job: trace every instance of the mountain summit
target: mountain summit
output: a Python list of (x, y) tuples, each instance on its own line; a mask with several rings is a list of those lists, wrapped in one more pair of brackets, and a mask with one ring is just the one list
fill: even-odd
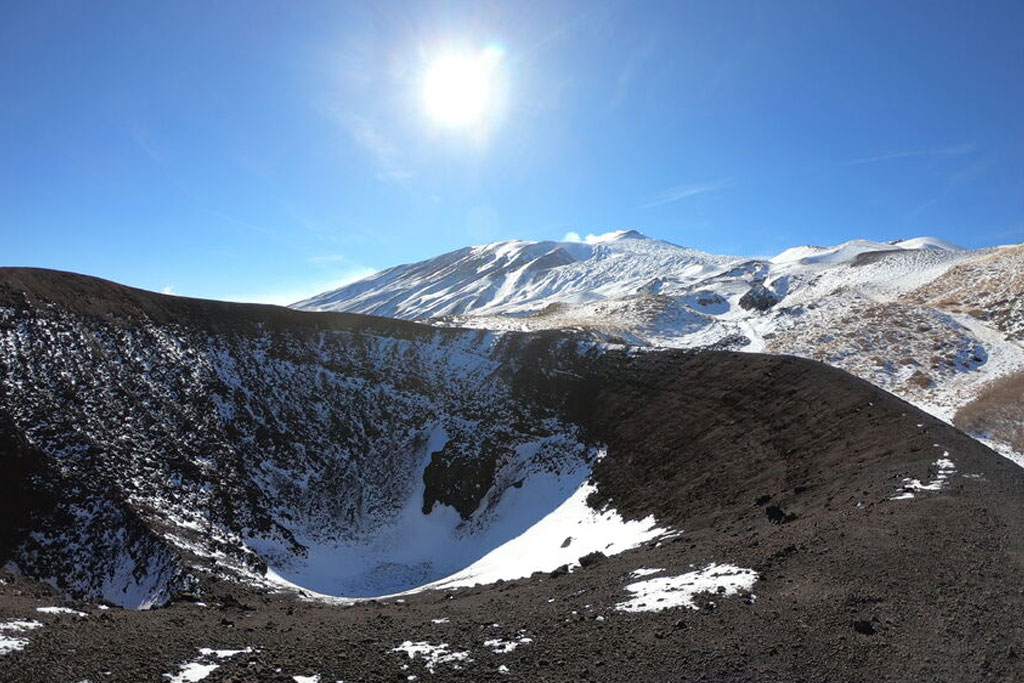
[(647, 237), (633, 229), (589, 237), (584, 242), (530, 241), (512, 240), (464, 248), (421, 262), (393, 267), (354, 283), (294, 304), (295, 308), (320, 311), (346, 311), (412, 319), (433, 318), (452, 315), (502, 313), (520, 315), (538, 311), (553, 303), (579, 303), (631, 295), (660, 277), (672, 289), (684, 289), (739, 260), (735, 257), (715, 255)]

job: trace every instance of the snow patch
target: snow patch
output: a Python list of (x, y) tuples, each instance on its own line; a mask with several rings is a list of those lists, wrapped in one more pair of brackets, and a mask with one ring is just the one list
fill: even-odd
[(661, 568), (638, 568), (630, 573), (630, 578), (642, 578), (642, 577), (659, 573), (666, 571)]
[(164, 673), (164, 677), (170, 679), (170, 683), (195, 683), (206, 678), (221, 666), (215, 660), (228, 658), (243, 653), (253, 652), (253, 648), (249, 647), (241, 650), (219, 650), (208, 648), (199, 648), (199, 656), (194, 660), (181, 664), (176, 674)]
[(49, 606), (47, 607), (42, 607), (36, 608), (37, 612), (49, 614), (70, 614), (79, 617), (88, 617), (87, 613), (69, 608), (56, 606)]
[(931, 466), (936, 469), (934, 476), (926, 483), (922, 483), (919, 479), (911, 478), (904, 478), (900, 487), (901, 493), (889, 499), (893, 500), (903, 500), (915, 498), (915, 493), (921, 491), (938, 491), (944, 489), (950, 477), (956, 472), (955, 463), (948, 457), (950, 453), (944, 452), (943, 457), (938, 458)]
[(454, 669), (462, 669), (461, 665), (472, 661), (469, 651), (453, 651), (448, 644), (434, 644), (424, 641), (405, 641), (390, 652), (406, 653), (411, 660), (421, 659), (428, 672), (433, 674), (439, 665), (447, 665)]
[(520, 633), (519, 637), (514, 639), (506, 639), (498, 638), (485, 640), (483, 645), (495, 654), (506, 654), (512, 652), (521, 645), (526, 645), (532, 643), (533, 639)]
[(250, 647), (237, 650), (218, 650), (207, 648), (200, 648), (199, 651), (202, 656), (208, 657), (212, 656), (220, 659), (232, 657), (238, 654), (246, 653), (250, 653), (254, 650)]
[[(587, 498), (597, 490), (593, 483), (585, 482), (567, 500), (519, 536), (495, 549), (470, 566), (448, 578), (430, 585), (437, 588), (447, 588), (523, 578), (537, 571), (551, 571), (563, 565), (578, 566), (578, 558), (598, 550), (606, 555), (614, 555), (636, 547), (664, 533), (666, 529), (657, 527), (652, 515), (642, 520), (626, 521), (614, 509), (596, 510), (586, 505)], [(568, 546), (562, 547), (567, 535), (573, 539)]]
[(164, 674), (164, 676), (170, 679), (171, 683), (193, 683), (203, 680), (219, 668), (219, 664), (206, 664), (198, 662), (189, 662), (182, 665), (177, 674)]
[(635, 596), (629, 600), (616, 605), (616, 610), (628, 612), (638, 612), (659, 611), (670, 608), (683, 607), (698, 609), (693, 598), (699, 594), (709, 592), (724, 596), (733, 595), (742, 590), (749, 590), (758, 579), (757, 573), (750, 569), (741, 568), (730, 564), (717, 564), (713, 563), (701, 569), (676, 576), (658, 577), (630, 584), (624, 588)]
[(43, 624), (37, 621), (31, 620), (9, 620), (11, 621), (0, 622), (0, 656), (24, 649), (29, 643), (29, 639), (13, 635), (40, 628)]

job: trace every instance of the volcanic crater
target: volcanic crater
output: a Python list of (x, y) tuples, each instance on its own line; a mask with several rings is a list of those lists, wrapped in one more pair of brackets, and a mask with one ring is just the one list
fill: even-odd
[[(1024, 472), (971, 438), (862, 380), (813, 361), (721, 351), (647, 351), (597, 343), (562, 332), (519, 334), (432, 328), (393, 320), (162, 296), (68, 273), (4, 268), (0, 273), (0, 445), (7, 474), (0, 483), (3, 577), (0, 600), (6, 624), (39, 621), (0, 662), (6, 680), (161, 680), (189, 662), (215, 669), (212, 680), (381, 680), (430, 675), (438, 680), (747, 680), (752, 681), (1016, 678), (1024, 674), (1015, 646), (1024, 635)], [(38, 612), (61, 601), (71, 612)], [(426, 589), (398, 597), (379, 597), (426, 585)], [(353, 602), (314, 595), (378, 598)]]

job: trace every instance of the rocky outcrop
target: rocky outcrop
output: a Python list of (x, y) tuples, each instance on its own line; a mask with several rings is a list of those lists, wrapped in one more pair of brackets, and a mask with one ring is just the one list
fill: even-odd
[(739, 305), (746, 310), (767, 311), (779, 302), (779, 298), (770, 290), (760, 283), (756, 281), (751, 287), (739, 300)]

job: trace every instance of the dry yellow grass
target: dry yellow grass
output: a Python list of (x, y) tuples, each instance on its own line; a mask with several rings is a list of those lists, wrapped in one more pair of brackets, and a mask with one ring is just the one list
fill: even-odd
[(1006, 333), (1010, 339), (1024, 339), (1024, 245), (1016, 245), (1002, 248), (953, 267), (937, 279), (907, 294), (904, 300), (920, 305), (929, 305), (951, 313), (967, 314), (984, 321)]
[(997, 380), (989, 385), (974, 401), (959, 409), (954, 418), (954, 424), (963, 431), (974, 434), (983, 435), (989, 438), (1007, 443), (1017, 452), (1024, 453), (1024, 370)]

